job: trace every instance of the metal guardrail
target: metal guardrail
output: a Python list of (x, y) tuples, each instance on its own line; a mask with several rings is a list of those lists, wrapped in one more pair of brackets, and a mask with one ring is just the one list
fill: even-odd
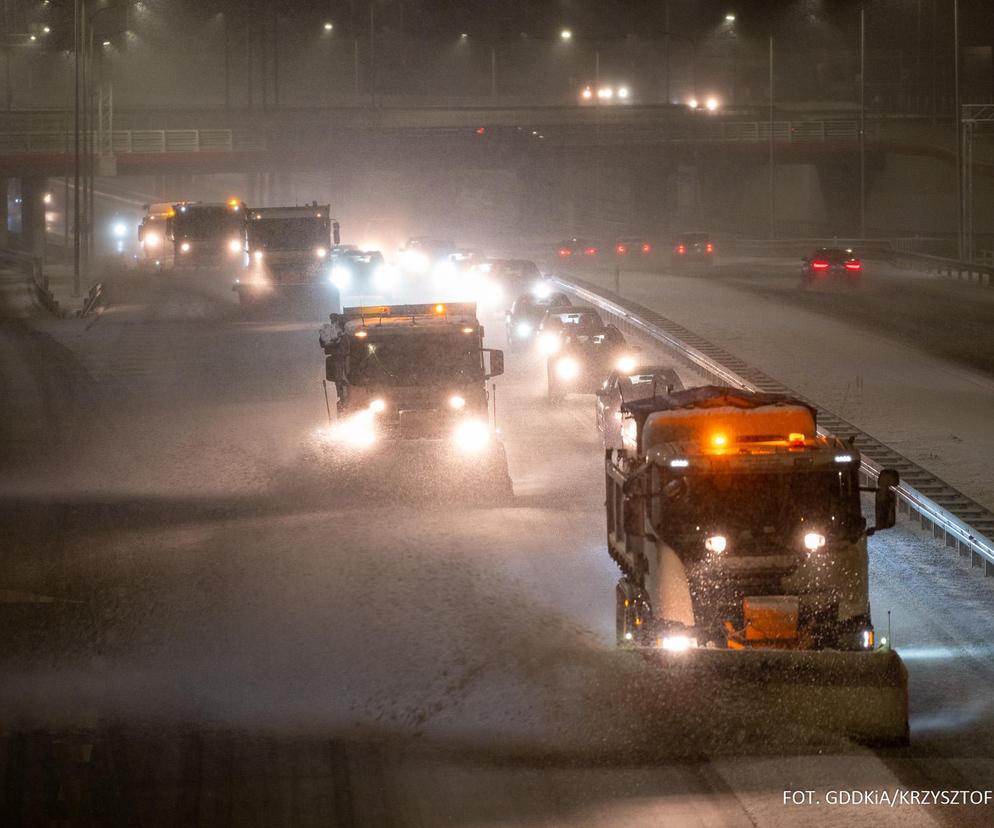
[(945, 278), (955, 279), (973, 282), (985, 287), (994, 287), (994, 264), (979, 262), (970, 262), (918, 253), (895, 253), (894, 261), (912, 269), (935, 273)]
[[(899, 511), (949, 547), (956, 547), (961, 557), (969, 557), (973, 567), (982, 567), (986, 576), (994, 576), (994, 514), (909, 460), (841, 418), (816, 406), (819, 413), (819, 433), (829, 436), (851, 437), (862, 458), (862, 474), (866, 482), (874, 483), (883, 467), (897, 468), (901, 475), (901, 482), (896, 489)], [(590, 285), (555, 276), (552, 281), (607, 314), (621, 329), (646, 336), (665, 347), (681, 361), (711, 381), (752, 391), (784, 393), (803, 399), (800, 395), (725, 351), (655, 312)]]
[[(107, 146), (115, 154), (148, 153), (186, 153), (264, 151), (267, 146), (266, 133), (249, 130), (210, 129), (180, 129), (176, 130), (116, 130), (102, 135), (92, 134), (92, 146)], [(0, 154), (41, 153), (67, 153), (71, 144), (72, 133), (60, 132), (29, 132), (25, 133), (0, 133)]]

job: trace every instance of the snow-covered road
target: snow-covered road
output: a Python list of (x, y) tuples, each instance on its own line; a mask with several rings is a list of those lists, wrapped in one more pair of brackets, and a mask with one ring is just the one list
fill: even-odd
[[(319, 314), (244, 318), (221, 287), (165, 280), (112, 291), (110, 309), (98, 320), (3, 325), (2, 380), (19, 407), (5, 418), (2, 505), (8, 527), (1, 550), (4, 630), (0, 715), (7, 730), (0, 753), (7, 811), (48, 820), (70, 806), (98, 816), (113, 807), (140, 824), (566, 824), (825, 825), (990, 824), (991, 808), (785, 807), (782, 791), (989, 787), (994, 769), (990, 587), (906, 529), (873, 538), (873, 603), (879, 626), (891, 608), (894, 638), (911, 656), (913, 747), (882, 754), (834, 742), (818, 747), (764, 743), (735, 725), (738, 711), (695, 708), (693, 696), (647, 700), (662, 711), (645, 726), (634, 716), (647, 703), (626, 693), (646, 677), (646, 665), (615, 652), (613, 638), (615, 568), (605, 553), (601, 454), (589, 396), (551, 408), (544, 400), (544, 366), (535, 354), (512, 353), (497, 392), (515, 494), (513, 506), (487, 505), (396, 484), (389, 457), (378, 456), (367, 466), (343, 459), (320, 440), (322, 358), (314, 336)], [(81, 802), (53, 799), (45, 785), (55, 763)], [(665, 312), (694, 316), (695, 293), (672, 291)], [(769, 700), (768, 729), (776, 731), (775, 700)], [(502, 331), (499, 318), (487, 318), (491, 335)]]

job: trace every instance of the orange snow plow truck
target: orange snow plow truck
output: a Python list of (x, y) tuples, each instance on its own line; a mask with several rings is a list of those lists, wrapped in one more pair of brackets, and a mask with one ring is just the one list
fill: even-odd
[[(623, 405), (622, 448), (606, 451), (608, 552), (623, 572), (616, 589), (617, 643), (660, 664), (668, 680), (692, 685), (691, 707), (710, 699), (708, 716), (726, 719), (728, 728), (822, 741), (842, 739), (875, 744), (902, 744), (908, 740), (907, 671), (887, 640), (877, 640), (870, 613), (867, 537), (895, 525), (897, 475), (893, 470), (880, 470), (876, 487), (861, 486), (861, 457), (852, 443), (817, 434), (815, 409), (790, 397), (707, 385)], [(869, 528), (863, 515), (861, 492), (875, 492), (875, 525)]]

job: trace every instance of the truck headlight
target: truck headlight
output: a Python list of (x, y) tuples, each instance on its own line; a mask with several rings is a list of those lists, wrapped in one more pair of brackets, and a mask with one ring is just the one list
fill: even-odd
[(454, 439), (457, 446), (461, 451), (468, 453), (477, 453), (486, 448), (490, 439), (490, 434), (488, 426), (479, 420), (464, 420), (455, 428)]
[(188, 242), (182, 242), (180, 246), (180, 251), (183, 253), (188, 253), (191, 249), (191, 244)]
[(813, 532), (809, 532), (804, 535), (803, 541), (805, 548), (809, 551), (815, 551), (820, 548), (825, 546), (826, 542), (825, 536), (819, 533)]
[(662, 643), (662, 649), (672, 652), (683, 652), (698, 646), (697, 640), (685, 635), (663, 636)]
[(727, 538), (722, 535), (713, 535), (705, 539), (705, 549), (709, 552), (716, 554), (721, 554), (727, 549)]
[(559, 378), (565, 380), (572, 380), (578, 376), (580, 369), (579, 363), (573, 357), (562, 357), (556, 363), (556, 373)]
[(523, 321), (518, 323), (515, 330), (518, 337), (524, 339), (529, 337), (532, 332), (532, 325)]
[(448, 403), (451, 408), (455, 410), (460, 410), (464, 408), (466, 403), (465, 399), (459, 395), (453, 395), (449, 398)]
[(315, 249), (315, 253), (318, 259), (324, 259), (327, 255), (327, 250), (324, 246), (320, 246)]
[(145, 247), (149, 248), (153, 248), (158, 246), (160, 240), (159, 236), (155, 233), (146, 233), (144, 237), (144, 243)]
[(236, 239), (229, 240), (228, 248), (230, 252), (236, 254), (242, 251), (243, 246), (240, 240)]
[(549, 333), (544, 333), (539, 338), (539, 348), (542, 353), (548, 355), (553, 355), (559, 350), (560, 344), (559, 338), (555, 334)]
[(333, 267), (330, 279), (331, 283), (340, 289), (345, 289), (351, 284), (352, 278), (351, 272), (347, 267), (340, 266)]
[(634, 357), (626, 355), (618, 359), (615, 366), (618, 371), (625, 374), (629, 374), (635, 370), (636, 364)]

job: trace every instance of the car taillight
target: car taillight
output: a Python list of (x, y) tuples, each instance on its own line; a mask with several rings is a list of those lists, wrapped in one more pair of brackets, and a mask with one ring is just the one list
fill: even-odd
[(845, 262), (845, 266), (846, 270), (857, 272), (861, 270), (861, 263), (857, 261), (849, 261)]
[(625, 255), (627, 251), (627, 248), (625, 244), (617, 244), (615, 250), (618, 255)]
[(817, 270), (826, 270), (830, 267), (830, 263), (826, 261), (812, 261), (811, 264), (812, 269)]
[(681, 244), (676, 247), (676, 253), (679, 255), (684, 255), (686, 251), (685, 245)]
[(572, 251), (568, 248), (560, 248), (558, 252), (560, 257), (568, 257), (572, 255)]
[(599, 250), (595, 247), (588, 247), (584, 249), (584, 254), (587, 256), (595, 256)]
[(643, 243), (641, 246), (642, 253), (647, 254), (651, 252), (652, 248), (651, 244), (647, 243)]
[(713, 253), (713, 244), (709, 242), (708, 242), (706, 246), (706, 252), (709, 253)]

